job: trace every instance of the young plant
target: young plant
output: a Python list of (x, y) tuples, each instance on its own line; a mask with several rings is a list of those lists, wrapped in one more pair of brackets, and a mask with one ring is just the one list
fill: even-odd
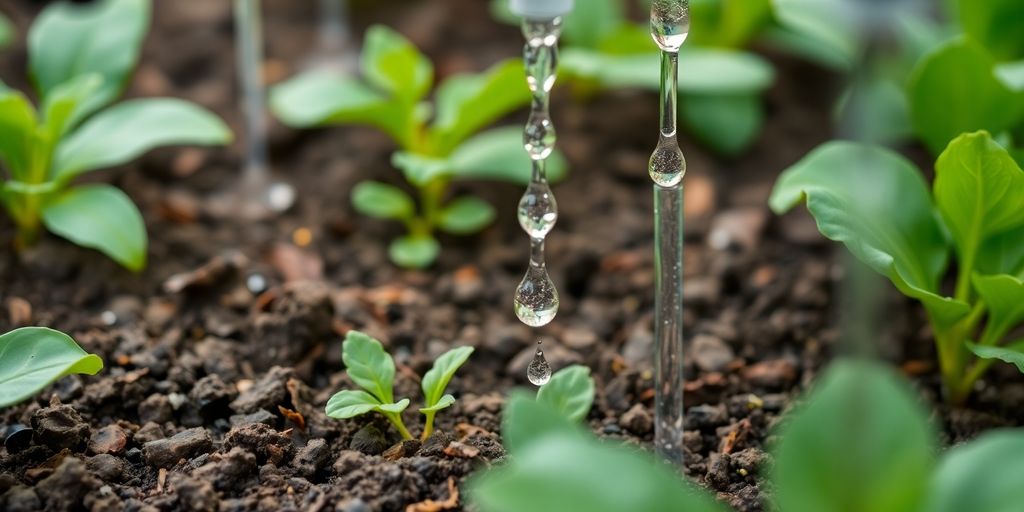
[[(351, 192), (352, 206), (363, 215), (402, 222), (407, 233), (389, 244), (390, 260), (403, 267), (422, 268), (434, 263), (441, 248), (434, 234), (437, 229), (452, 234), (473, 234), (490, 224), (496, 215), (492, 206), (479, 198), (464, 196), (446, 202), (450, 184), (455, 180), (486, 179), (525, 184), (529, 182), (531, 165), (522, 145), (521, 127), (500, 128), (477, 134), (483, 127), (530, 102), (521, 59), (508, 59), (479, 74), (459, 74), (446, 78), (438, 87), (432, 104), (425, 101), (434, 80), (433, 64), (400, 34), (378, 24), (367, 30), (361, 58), (362, 78), (356, 78), (324, 70), (305, 73), (271, 90), (271, 110), (287, 125), (300, 128), (325, 125), (366, 124), (386, 132), (401, 148), (391, 159), (418, 193), (418, 203), (399, 187), (377, 181), (362, 181)], [(566, 173), (565, 159), (556, 153), (548, 162), (549, 180), (558, 180)]]
[[(770, 63), (756, 54), (739, 50), (752, 40), (770, 20), (770, 0), (691, 0), (692, 31), (680, 55), (679, 98), (680, 122), (699, 140), (713, 150), (725, 155), (738, 155), (753, 143), (763, 124), (764, 112), (760, 96), (773, 82), (774, 71)], [(602, 90), (624, 88), (640, 88), (658, 92), (660, 85), (659, 50), (651, 39), (649, 26), (632, 23), (626, 16), (626, 3), (619, 0), (589, 0), (564, 17), (561, 40), (565, 43), (559, 54), (560, 82), (568, 83), (580, 97)], [(508, 0), (492, 0), (492, 10), (496, 18), (515, 25), (521, 21), (508, 10)]]
[(66, 375), (77, 374), (94, 375), (103, 368), (103, 363), (99, 356), (85, 352), (72, 338), (65, 334), (51, 329), (39, 327), (25, 327), (0, 335), (0, 409), (10, 406), (32, 397), (48, 385)]
[(537, 393), (537, 401), (545, 403), (568, 419), (577, 422), (582, 422), (586, 417), (592, 405), (595, 394), (595, 386), (588, 367), (580, 365), (571, 365), (555, 373), (545, 385), (541, 386)]
[[(342, 390), (329, 399), (326, 409), (327, 416), (339, 419), (346, 419), (371, 412), (379, 412), (397, 429), (404, 440), (414, 438), (404, 424), (400, 414), (409, 406), (410, 400), (405, 398), (396, 402), (393, 393), (395, 366), (392, 358), (384, 349), (380, 342), (363, 333), (352, 330), (346, 336), (342, 349), (347, 376), (362, 390)], [(461, 367), (473, 352), (473, 347), (458, 347), (448, 351), (436, 360), (433, 366), (423, 377), (421, 385), (424, 396), (424, 407), (419, 410), (425, 417), (425, 424), (420, 440), (425, 441), (433, 431), (433, 421), (437, 412), (454, 404), (455, 398), (450, 394), (444, 394), (445, 389), (457, 370)]]
[[(933, 332), (947, 399), (956, 405), (965, 402), (975, 383), (996, 359), (1014, 363), (1024, 372), (1024, 340), (1010, 341), (1008, 337), (1024, 318), (1024, 173), (1007, 152), (984, 131), (957, 137), (938, 158), (932, 194), (914, 164), (889, 149), (847, 142), (827, 142), (781, 175), (770, 197), (770, 207), (780, 215), (804, 200), (825, 237), (845, 244), (855, 257), (892, 281), (898, 290), (923, 304)], [(940, 289), (951, 250), (957, 257), (954, 295), (948, 296)]]
[(193, 104), (178, 99), (160, 98), (130, 100), (105, 109), (122, 91), (137, 60), (150, 15), (150, 0), (103, 0), (86, 7), (62, 2), (49, 5), (39, 16), (28, 34), (29, 71), (41, 104), (37, 112), (24, 94), (0, 84), (0, 159), (9, 171), (0, 191), (0, 199), (17, 226), (17, 247), (32, 245), (42, 227), (81, 246), (97, 249), (134, 272), (145, 267), (147, 238), (142, 215), (126, 194), (113, 186), (102, 184), (72, 186), (73, 179), (90, 171), (124, 164), (155, 147), (185, 144), (207, 145), (228, 143), (231, 131), (216, 116)]

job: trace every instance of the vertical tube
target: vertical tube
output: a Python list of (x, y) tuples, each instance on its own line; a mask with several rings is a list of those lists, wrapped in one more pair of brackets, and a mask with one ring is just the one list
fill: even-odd
[(243, 188), (252, 201), (259, 201), (267, 184), (267, 166), (265, 92), (261, 77), (262, 47), (263, 43), (259, 0), (235, 0), (234, 9), (239, 80), (242, 93), (242, 104), (246, 145), (246, 151), (243, 175)]

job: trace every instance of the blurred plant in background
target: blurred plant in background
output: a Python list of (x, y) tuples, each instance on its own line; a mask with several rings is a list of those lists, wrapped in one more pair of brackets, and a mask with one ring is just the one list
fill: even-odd
[[(403, 189), (378, 181), (361, 181), (350, 194), (354, 209), (368, 216), (403, 222), (408, 233), (390, 243), (389, 254), (393, 262), (403, 267), (422, 268), (435, 262), (441, 247), (434, 235), (435, 229), (454, 234), (473, 234), (491, 223), (495, 215), (493, 206), (476, 197), (460, 197), (445, 203), (451, 181), (467, 179), (491, 179), (523, 184), (529, 182), (530, 160), (524, 151), (520, 127), (497, 128), (477, 134), (490, 123), (530, 102), (521, 59), (511, 59), (498, 63), (483, 73), (451, 75), (439, 84), (432, 103), (426, 100), (434, 81), (433, 64), (409, 41), (389, 28), (377, 24), (367, 31), (361, 57), (362, 77), (353, 77), (331, 70), (309, 71), (275, 87), (271, 92), (271, 109), (285, 124), (295, 127), (358, 124), (372, 125), (390, 135), (401, 149), (392, 156), (392, 162), (418, 191), (418, 204)], [(566, 172), (565, 158), (556, 153), (549, 162), (549, 178), (559, 180)]]
[(13, 40), (16, 35), (16, 30), (11, 21), (0, 12), (0, 48), (3, 48), (9, 45)]

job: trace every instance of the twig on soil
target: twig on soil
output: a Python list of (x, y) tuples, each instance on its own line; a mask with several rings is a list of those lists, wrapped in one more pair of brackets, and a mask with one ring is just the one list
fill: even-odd
[(449, 497), (443, 501), (435, 501), (430, 499), (420, 502), (408, 505), (405, 512), (438, 512), (444, 510), (450, 510), (458, 507), (459, 497), (459, 492), (453, 477), (448, 477), (448, 483)]

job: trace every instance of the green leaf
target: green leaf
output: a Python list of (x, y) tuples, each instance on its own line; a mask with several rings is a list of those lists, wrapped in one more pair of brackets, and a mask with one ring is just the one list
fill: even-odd
[(411, 144), (413, 112), (411, 105), (395, 101), (355, 79), (333, 71), (319, 70), (304, 73), (272, 88), (270, 92), (270, 104), (272, 112), (288, 126), (303, 128), (332, 124), (364, 124), (376, 127), (389, 135), (405, 148)]
[(420, 408), (420, 412), (425, 414), (430, 413), (435, 413), (450, 406), (455, 403), (455, 399), (453, 395), (449, 394), (445, 394), (432, 406)]
[(737, 47), (743, 46), (769, 21), (771, 14), (771, 2), (767, 0), (691, 0), (690, 9), (692, 24), (691, 32), (687, 38), (688, 42), (700, 46)]
[(470, 481), (469, 485), (471, 502), (482, 512), (560, 512), (574, 510), (593, 512), (650, 511), (684, 510), (688, 512), (720, 512), (726, 509), (706, 493), (685, 482), (672, 470), (638, 450), (602, 443), (588, 435), (549, 406), (517, 392), (506, 403), (502, 436), (514, 455), (509, 463), (486, 472)]
[(350, 330), (346, 335), (342, 348), (343, 361), (346, 367), (346, 372), (352, 381), (375, 397), (380, 403), (389, 404), (393, 402), (393, 384), (395, 373), (395, 366), (392, 358), (384, 349), (379, 341), (359, 331)]
[(431, 407), (437, 404), (441, 399), (446, 387), (455, 373), (468, 359), (475, 349), (471, 347), (458, 347), (447, 351), (436, 360), (431, 368), (424, 376), (421, 383), (422, 390), (424, 394), (424, 403), (426, 407)]
[(903, 88), (890, 77), (866, 77), (855, 80), (839, 100), (836, 110), (839, 124), (843, 125), (848, 132), (856, 134), (862, 141), (881, 144), (895, 143), (911, 137), (913, 130), (911, 126), (908, 102)]
[(41, 327), (25, 327), (0, 335), (0, 388), (3, 392), (0, 396), (0, 408), (8, 407), (31, 397), (53, 382), (66, 375), (75, 374), (96, 375), (103, 367), (103, 361), (99, 356), (85, 352), (71, 337), (58, 331)]
[(115, 99), (126, 84), (137, 61), (150, 18), (150, 0), (104, 0), (87, 6), (76, 5), (66, 2), (52, 4), (41, 13), (29, 31), (28, 38), (29, 68), (32, 78), (38, 92), (45, 100), (56, 87), (81, 75), (97, 73), (103, 77), (102, 85), (81, 109), (85, 112), (92, 112)]
[(427, 267), (435, 261), (440, 251), (440, 246), (436, 239), (429, 235), (407, 235), (396, 239), (389, 245), (388, 252), (391, 260), (400, 267), (418, 269)]
[(445, 80), (438, 88), (436, 105), (437, 113), (430, 134), (438, 154), (445, 155), (477, 131), (512, 111), (529, 103), (530, 97), (521, 59), (509, 59), (495, 65), (484, 73), (455, 75)]
[(1024, 91), (1024, 59), (1018, 61), (1000, 64), (996, 66), (995, 71), (998, 78), (1011, 90), (1019, 93)]
[(353, 188), (351, 194), (351, 199), (353, 206), (358, 212), (371, 217), (386, 219), (405, 220), (412, 218), (415, 213), (415, 204), (406, 192), (396, 186), (376, 181), (362, 181)]
[[(457, 148), (452, 154), (449, 160), (453, 175), (461, 179), (473, 179), (502, 181), (524, 185), (529, 183), (532, 170), (532, 162), (522, 146), (522, 128), (509, 126), (490, 130), (482, 133), (468, 140)], [(546, 161), (548, 181), (559, 182), (566, 176), (568, 167), (565, 157), (556, 149)]]
[(924, 512), (1015, 512), (1024, 500), (1024, 488), (1021, 484), (1020, 476), (1024, 470), (1024, 435), (1018, 430), (1005, 429), (986, 432), (973, 441), (952, 448), (943, 458), (931, 482), (928, 505), (924, 508)]
[(626, 22), (623, 4), (620, 0), (587, 0), (585, 7), (577, 8), (563, 17), (562, 34), (562, 40), (567, 44), (575, 47), (596, 48), (599, 42)]
[(3, 48), (9, 45), (16, 37), (16, 29), (11, 21), (0, 12), (0, 48)]
[(932, 469), (935, 438), (924, 411), (907, 385), (888, 369), (875, 363), (859, 361), (841, 361), (833, 364), (812, 392), (806, 404), (799, 408), (783, 423), (775, 456), (774, 481), (776, 485), (776, 503), (779, 509), (789, 512), (869, 511), (917, 511), (925, 494), (928, 478)]
[(367, 30), (361, 60), (362, 71), (366, 80), (374, 86), (404, 100), (408, 103), (413, 103), (426, 95), (433, 81), (433, 65), (416, 47), (400, 34), (383, 25), (374, 25)]
[(983, 243), (979, 253), (976, 268), (981, 274), (1012, 274), (1024, 280), (1024, 244), (1019, 242), (1024, 239), (1024, 226), (992, 236)]
[(997, 359), (1016, 366), (1020, 372), (1024, 373), (1024, 338), (1003, 346), (980, 345), (969, 342), (966, 343), (967, 348), (978, 357), (984, 359)]
[(594, 399), (595, 391), (594, 383), (589, 368), (581, 365), (572, 365), (557, 372), (553, 375), (548, 383), (539, 388), (536, 400), (547, 403), (569, 419), (579, 422), (584, 420), (589, 412)]
[[(774, 71), (770, 64), (762, 58), (752, 53), (724, 49), (690, 48), (679, 52), (679, 92), (698, 94), (739, 94), (759, 92), (770, 86), (774, 79)], [(660, 87), (659, 52), (624, 55), (613, 55), (577, 48), (567, 48), (560, 55), (560, 70), (573, 78), (595, 81), (604, 88), (627, 88), (634, 87), (656, 90)]]
[(404, 176), (409, 182), (417, 187), (423, 187), (435, 179), (451, 177), (454, 172), (450, 160), (443, 158), (438, 158), (405, 151), (398, 151), (392, 154), (391, 164), (402, 171)]
[(773, 0), (775, 17), (782, 26), (795, 33), (820, 48), (845, 69), (854, 64), (861, 45), (856, 24), (850, 21), (857, 19), (856, 4), (845, 0)]
[(438, 227), (444, 231), (454, 234), (470, 234), (480, 231), (492, 222), (496, 216), (495, 208), (485, 201), (475, 197), (460, 197), (450, 202), (441, 209), (438, 219)]
[(66, 132), (74, 128), (84, 115), (82, 108), (86, 101), (102, 86), (102, 76), (94, 73), (77, 77), (54, 88), (44, 101), (43, 110), (43, 123), (49, 135), (51, 143), (57, 143)]
[(1017, 0), (959, 0), (960, 19), (965, 32), (971, 37), (982, 44), (995, 56), (1001, 60), (1011, 60), (1024, 57), (1024, 38), (1021, 34), (1020, 20), (1024, 18), (1024, 4)]
[(143, 218), (131, 199), (122, 191), (110, 185), (86, 185), (66, 190), (45, 202), (42, 208), (42, 219), (48, 230), (81, 246), (98, 250), (132, 271), (140, 271), (146, 265), (147, 236)]
[(995, 74), (995, 62), (980, 45), (968, 39), (959, 39), (938, 47), (923, 57), (912, 73), (908, 87), (912, 123), (916, 131), (933, 153), (939, 154), (951, 140), (962, 133), (983, 130), (997, 133), (1008, 128), (1019, 119), (1024, 108), (1022, 97), (1012, 92)]
[(737, 155), (746, 149), (756, 140), (764, 121), (764, 115), (761, 97), (752, 94), (730, 95), (692, 95), (686, 94), (680, 96), (681, 121), (696, 138), (717, 152), (729, 156)]
[(0, 83), (0, 156), (7, 165), (15, 180), (26, 173), (30, 165), (30, 150), (35, 142), (33, 140), (36, 127), (36, 115), (35, 110), (23, 94), (18, 91), (6, 88)]
[(330, 417), (338, 419), (347, 419), (377, 410), (377, 406), (381, 405), (379, 400), (368, 392), (361, 390), (343, 390), (333, 395), (329, 400), (326, 406), (326, 414)]
[(1017, 325), (1024, 320), (1024, 282), (1020, 279), (1010, 275), (1003, 274), (990, 276), (974, 275), (973, 284), (979, 295), (988, 307), (988, 318), (985, 329), (986, 334), (992, 337), (984, 340), (983, 344), (995, 344), (1007, 333)]
[(384, 413), (399, 414), (405, 410), (408, 406), (410, 402), (409, 398), (405, 398), (396, 403), (384, 404), (377, 406), (378, 410)]
[(934, 186), (935, 199), (939, 210), (952, 235), (964, 272), (970, 272), (974, 270), (977, 253), (983, 242), (994, 235), (1024, 226), (1024, 174), (1006, 150), (993, 141), (987, 132), (962, 135), (954, 140), (938, 158)]
[(889, 279), (902, 293), (922, 301), (938, 326), (946, 329), (969, 312), (969, 307), (964, 302), (938, 296), (938, 283), (946, 268), (949, 246), (937, 220), (925, 182), (913, 164), (890, 150), (867, 145), (836, 141), (820, 146), (782, 174), (771, 193), (770, 204), (773, 211), (781, 215), (804, 200), (822, 233), (829, 239), (843, 243), (858, 259)]
[(230, 142), (232, 135), (226, 124), (209, 111), (184, 100), (169, 98), (128, 100), (101, 112), (91, 118), (57, 146), (51, 179), (67, 180), (86, 171), (123, 164), (157, 147), (176, 145), (222, 145)]

